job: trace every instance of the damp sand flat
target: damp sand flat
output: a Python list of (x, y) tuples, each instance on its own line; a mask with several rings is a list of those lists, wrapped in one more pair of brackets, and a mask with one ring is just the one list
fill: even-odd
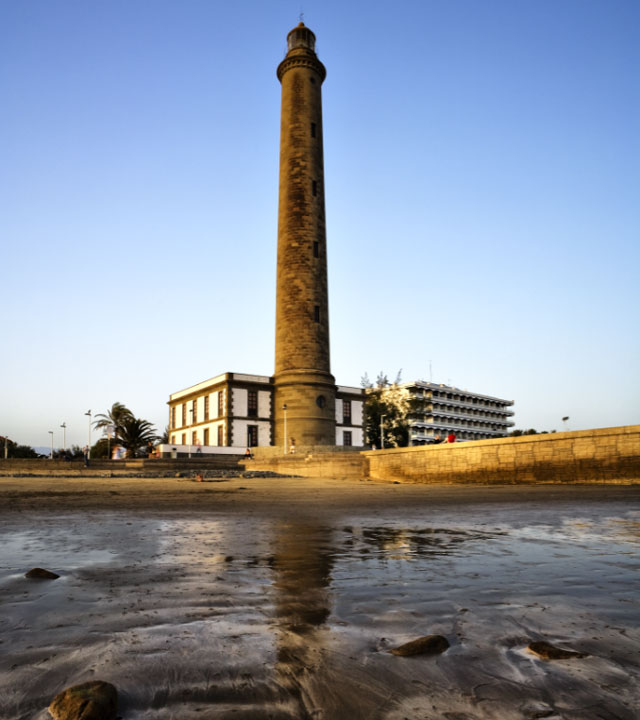
[[(428, 487), (300, 479), (248, 480), (198, 484), (183, 480), (80, 480), (0, 478), (0, 718), (45, 720), (50, 699), (64, 687), (97, 678), (114, 683), (120, 691), (120, 715), (126, 720), (236, 718), (383, 718), (391, 720), (501, 718), (635, 719), (640, 705), (640, 487)], [(404, 658), (389, 654), (391, 647), (433, 632), (446, 636), (451, 647), (441, 655)], [(556, 661), (540, 661), (524, 648), (533, 640), (544, 640), (588, 656)], [(62, 575), (55, 581), (28, 581), (22, 575), (33, 566), (45, 567)]]

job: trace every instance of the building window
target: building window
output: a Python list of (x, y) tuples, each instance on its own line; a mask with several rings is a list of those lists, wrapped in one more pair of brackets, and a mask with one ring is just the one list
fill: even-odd
[(223, 392), (221, 389), (218, 393), (218, 417), (222, 417), (223, 416), (224, 408), (224, 399)]
[(203, 445), (208, 447), (209, 443), (209, 430), (210, 429), (206, 428), (203, 433)]
[(175, 446), (176, 441), (176, 437), (177, 436), (173, 435), (171, 437), (171, 444), (174, 444)]
[(193, 445), (197, 445), (197, 432), (193, 431), (195, 432), (192, 432), (191, 440), (191, 444)]
[(218, 426), (217, 431), (217, 445), (220, 447), (224, 445), (223, 430), (223, 426), (222, 424)]
[(186, 445), (186, 434), (184, 433), (182, 433), (181, 438), (181, 443), (183, 446)]
[(196, 423), (197, 421), (197, 399), (192, 400), (192, 409), (191, 407), (192, 413), (192, 424)]
[(258, 425), (247, 425), (247, 447), (256, 447), (258, 444)]
[(352, 415), (351, 411), (352, 409), (350, 400), (343, 400), (343, 425), (351, 425)]
[(312, 192), (313, 196), (317, 196), (317, 182), (318, 181), (314, 180), (312, 182)]
[(186, 403), (183, 403), (182, 406), (182, 420), (181, 425), (184, 426), (186, 425)]
[(204, 396), (204, 419), (205, 421), (209, 419), (209, 395)]
[(314, 241), (313, 244), (313, 256), (316, 258), (320, 257), (319, 256), (319, 243), (318, 241)]
[(249, 417), (257, 417), (258, 413), (258, 394), (256, 390), (248, 390), (248, 406), (247, 413)]
[(171, 406), (170, 421), (170, 426), (172, 429), (175, 428), (176, 422), (176, 409), (174, 405), (172, 408)]
[(343, 434), (343, 445), (346, 446), (352, 446), (352, 432), (350, 431), (344, 431)]
[(311, 123), (311, 137), (314, 138), (316, 137), (316, 123)]
[(315, 304), (314, 309), (314, 321), (316, 322), (320, 322), (320, 306)]

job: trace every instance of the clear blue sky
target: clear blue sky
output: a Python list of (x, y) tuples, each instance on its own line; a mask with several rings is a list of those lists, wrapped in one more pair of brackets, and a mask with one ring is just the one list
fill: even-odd
[[(378, 2), (312, 1), (301, 5), (329, 74), (323, 86), (332, 369), (339, 383), (359, 385), (362, 374), (402, 370), (404, 380), (431, 379), (515, 400), (516, 426), (562, 430), (561, 416), (570, 415), (570, 429), (640, 423), (640, 242), (640, 4), (635, 0), (423, 0)], [(0, 433), (26, 444), (48, 445), (49, 433), (67, 421), (67, 443), (86, 443), (86, 411), (103, 412), (117, 400), (164, 429), (169, 394), (225, 371), (273, 373), (280, 86), (274, 74), (301, 9), (300, 1), (32, 0), (0, 3), (0, 201), (2, 345), (0, 360)]]

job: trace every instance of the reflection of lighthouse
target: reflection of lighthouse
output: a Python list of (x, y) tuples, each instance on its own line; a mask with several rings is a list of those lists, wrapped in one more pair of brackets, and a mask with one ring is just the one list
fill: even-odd
[(315, 678), (326, 662), (326, 645), (328, 630), (325, 624), (330, 614), (330, 585), (333, 553), (330, 545), (331, 531), (327, 528), (299, 523), (286, 523), (276, 529), (274, 540), (274, 603), (277, 626), (276, 635), (276, 681), (290, 697), (297, 698), (309, 714), (328, 703), (321, 696), (326, 690), (326, 678)]
[[(282, 86), (279, 193), (274, 414), (275, 420), (275, 445), (284, 446), (292, 436), (298, 445), (335, 445), (335, 381), (330, 371), (327, 264), (324, 193), (323, 139), (321, 87), (327, 72), (315, 53), (315, 34), (301, 23), (287, 36), (288, 52), (276, 71)], [(287, 436), (285, 440), (285, 405), (287, 417)]]

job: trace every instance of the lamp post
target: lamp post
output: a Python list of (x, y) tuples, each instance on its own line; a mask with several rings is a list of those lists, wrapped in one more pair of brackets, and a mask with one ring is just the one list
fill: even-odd
[(286, 456), (287, 452), (287, 405), (285, 404), (284, 403), (282, 408), (284, 413), (284, 435), (283, 452)]
[(53, 440), (54, 432), (52, 431), (48, 431), (51, 437), (50, 438), (51, 448), (50, 455), (50, 459), (53, 460)]
[(109, 425), (106, 427), (107, 441), (108, 441), (107, 458), (109, 460), (111, 459), (110, 442), (112, 434), (115, 436), (115, 426), (113, 425)]
[(386, 418), (386, 414), (382, 414), (380, 420), (380, 427), (381, 445), (381, 449), (384, 449), (384, 419)]
[(87, 460), (90, 459), (91, 441), (91, 422), (92, 412), (93, 411), (89, 410), (84, 414), (89, 417), (88, 424), (88, 445)]
[(569, 416), (564, 416), (562, 419), (563, 425), (564, 423), (564, 428), (565, 432), (569, 430), (568, 429), (567, 421), (570, 419)]
[(60, 427), (63, 429), (63, 450), (66, 451), (66, 422), (63, 422)]

